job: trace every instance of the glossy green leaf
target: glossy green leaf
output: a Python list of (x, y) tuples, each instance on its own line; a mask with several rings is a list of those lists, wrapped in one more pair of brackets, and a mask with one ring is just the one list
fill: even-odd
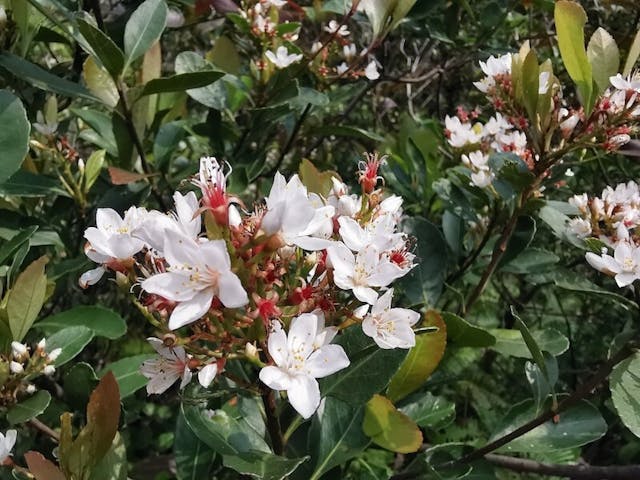
[(45, 299), (47, 280), (44, 269), (48, 259), (45, 255), (29, 265), (17, 278), (9, 294), (6, 306), (6, 310), (10, 327), (14, 340), (21, 341), (29, 330), (42, 308)]
[(403, 230), (416, 238), (417, 242), (415, 253), (418, 259), (428, 259), (428, 261), (420, 261), (399, 283), (408, 299), (411, 305), (423, 304), (433, 305), (439, 298), (443, 288), (447, 265), (448, 252), (446, 242), (442, 234), (436, 225), (421, 217), (413, 217), (406, 221)]
[[(196, 88), (187, 90), (187, 94), (193, 99), (206, 106), (219, 110), (223, 109), (226, 104), (226, 91), (221, 82), (215, 82), (204, 87)], [(195, 52), (186, 51), (178, 54), (175, 61), (175, 72), (180, 75), (205, 71), (215, 71), (214, 66)]]
[(618, 74), (620, 63), (620, 53), (617, 45), (613, 37), (603, 28), (599, 27), (592, 35), (587, 47), (587, 55), (592, 68), (594, 80), (599, 89), (599, 93), (603, 92), (609, 87), (610, 83), (609, 78)]
[(58, 180), (44, 175), (36, 174), (23, 170), (19, 170), (3, 183), (0, 183), (0, 194), (4, 195), (22, 197), (40, 197), (56, 195), (69, 197), (69, 194), (61, 186)]
[(298, 468), (309, 457), (298, 458), (292, 459), (264, 452), (248, 452), (235, 455), (223, 455), (223, 464), (227, 467), (232, 469), (243, 475), (263, 480), (282, 480), (286, 478)]
[(84, 63), (82, 75), (85, 82), (90, 91), (94, 94), (96, 99), (100, 100), (103, 104), (111, 108), (115, 108), (120, 99), (116, 84), (107, 71), (95, 61), (93, 57), (88, 57)]
[(125, 69), (134, 61), (146, 53), (151, 47), (160, 37), (166, 25), (167, 7), (165, 0), (145, 0), (133, 13), (126, 24), (124, 36)]
[[(502, 354), (522, 358), (533, 358), (524, 340), (520, 331), (508, 329), (490, 329), (489, 331), (496, 339), (496, 343), (490, 348)], [(569, 348), (569, 340), (560, 332), (554, 329), (546, 329), (541, 331), (533, 331), (532, 335), (541, 350), (546, 351), (555, 356), (561, 355)]]
[(0, 54), (0, 67), (4, 68), (13, 75), (31, 84), (37, 88), (70, 97), (77, 97), (95, 101), (97, 98), (81, 85), (64, 79), (50, 73), (38, 66), (12, 54), (5, 52)]
[[(93, 143), (106, 150), (112, 157), (118, 157), (118, 143), (115, 135), (114, 128), (113, 117), (100, 111), (93, 109), (81, 108), (72, 108), (71, 112), (78, 117), (93, 130), (85, 129), (81, 130), (80, 135), (85, 139)], [(96, 135), (87, 136), (88, 133), (95, 133)]]
[(537, 120), (536, 116), (539, 92), (539, 75), (540, 71), (538, 63), (538, 59), (534, 49), (530, 49), (522, 63), (522, 78), (523, 98), (524, 104), (530, 120), (533, 125), (537, 125)]
[(105, 158), (106, 150), (95, 150), (89, 157), (86, 163), (84, 173), (84, 185), (83, 185), (85, 193), (89, 191), (99, 176), (103, 166), (105, 162)]
[[(575, 406), (559, 414), (556, 422), (551, 420), (537, 427), (502, 447), (501, 450), (506, 452), (539, 453), (578, 447), (594, 441), (602, 437), (607, 432), (607, 424), (597, 409), (589, 402), (582, 400)], [(492, 436), (489, 441), (503, 436), (531, 420), (536, 416), (536, 408), (533, 400), (526, 400), (513, 406), (504, 417), (502, 424)], [(546, 408), (550, 408), (550, 398), (546, 403)]]
[(98, 306), (78, 306), (46, 318), (37, 323), (37, 327), (49, 335), (62, 329), (73, 326), (83, 326), (91, 330), (95, 336), (102, 336), (111, 339), (115, 339), (120, 337), (126, 333), (126, 325), (124, 319), (114, 311)]
[(446, 325), (447, 338), (447, 342), (459, 347), (477, 347), (475, 348), (489, 347), (495, 344), (496, 340), (494, 336), (489, 331), (473, 325), (462, 318), (450, 312), (441, 312), (441, 315)]
[(116, 78), (122, 73), (124, 66), (124, 54), (111, 39), (103, 32), (93, 25), (81, 18), (77, 18), (76, 22), (78, 26), (79, 31), (92, 49), (88, 52), (94, 55), (111, 75)]
[(154, 162), (160, 169), (167, 165), (179, 142), (183, 139), (186, 134), (185, 125), (183, 121), (175, 121), (164, 124), (160, 128), (156, 136), (153, 148)]
[(581, 97), (581, 101), (585, 109), (586, 114), (589, 115), (595, 101), (595, 96), (593, 90), (593, 83), (592, 68), (585, 49), (584, 29), (587, 19), (587, 15), (579, 3), (567, 0), (560, 0), (555, 3), (554, 17), (558, 38), (558, 43), (563, 62), (569, 75), (576, 84)]
[(78, 325), (65, 328), (56, 332), (47, 339), (47, 350), (51, 351), (56, 348), (61, 348), (62, 352), (55, 362), (56, 367), (61, 365), (72, 359), (81, 352), (88, 343), (93, 339), (94, 335), (93, 331), (87, 327)]
[(47, 390), (39, 390), (36, 393), (10, 408), (7, 414), (7, 419), (10, 424), (14, 424), (23, 423), (43, 413), (50, 403), (51, 396)]
[(640, 437), (640, 354), (637, 353), (618, 364), (614, 369), (611, 375), (609, 383), (612, 395), (612, 400), (620, 418), (626, 427), (638, 437)]
[(63, 395), (64, 399), (71, 408), (81, 410), (85, 408), (89, 400), (91, 393), (95, 388), (99, 381), (92, 366), (84, 362), (76, 362), (64, 374), (62, 385), (63, 387)]
[(128, 466), (126, 450), (126, 446), (120, 434), (116, 433), (110, 448), (101, 460), (92, 470), (91, 480), (128, 480)]
[(23, 244), (26, 242), (28, 242), (38, 229), (37, 225), (27, 227), (20, 231), (14, 235), (8, 240), (0, 246), (0, 265), (4, 263), (13, 253), (16, 250)]
[(417, 451), (422, 444), (423, 439), (421, 431), (415, 423), (405, 414), (397, 410), (390, 400), (380, 395), (374, 395), (372, 399), (366, 404), (363, 422), (363, 430), (365, 434), (371, 438), (374, 443), (388, 450), (400, 453), (412, 453)]
[(536, 407), (536, 412), (540, 412), (543, 407), (544, 403), (549, 395), (554, 392), (554, 387), (558, 380), (559, 372), (556, 358), (548, 352), (543, 352), (545, 364), (545, 372), (535, 363), (529, 361), (525, 362), (525, 374), (531, 388)]
[(187, 405), (183, 403), (181, 409), (186, 421), (193, 432), (205, 443), (216, 452), (225, 455), (233, 455), (253, 451), (270, 452), (270, 448), (262, 437), (257, 434), (254, 430), (243, 425), (223, 410), (209, 410), (197, 405)]
[(21, 102), (16, 96), (5, 90), (0, 90), (0, 123), (3, 127), (0, 130), (0, 152), (2, 152), (2, 160), (0, 163), (0, 183), (4, 182), (16, 172), (20, 167), (28, 151), (30, 130), (31, 126), (27, 118), (26, 112)]
[(154, 354), (140, 354), (135, 356), (125, 357), (120, 359), (105, 366), (105, 368), (100, 372), (100, 376), (105, 375), (109, 370), (113, 373), (118, 383), (121, 398), (125, 398), (134, 393), (138, 390), (146, 386), (149, 380), (140, 373), (140, 368), (143, 362), (155, 356)]
[(391, 380), (387, 392), (388, 397), (394, 402), (406, 396), (421, 387), (436, 369), (445, 351), (447, 340), (447, 328), (442, 318), (436, 311), (428, 311), (425, 315), (425, 319), (421, 327), (436, 327), (438, 331), (416, 334), (416, 344), (409, 352), (398, 370)]
[(398, 409), (403, 413), (413, 420), (418, 426), (435, 430), (443, 428), (453, 422), (456, 412), (455, 407), (455, 403), (448, 400), (443, 397), (435, 396), (428, 392), (423, 393), (417, 393), (403, 400), (403, 405)]
[(314, 417), (309, 434), (309, 450), (312, 454), (313, 468), (313, 473), (308, 476), (309, 480), (317, 480), (326, 472), (339, 465), (343, 465), (350, 459), (358, 455), (367, 447), (370, 442), (369, 438), (362, 432), (362, 424), (364, 416), (364, 407), (355, 407), (336, 398), (327, 397), (324, 402), (324, 408), (320, 409)]
[(154, 79), (146, 83), (142, 91), (141, 96), (168, 92), (179, 92), (208, 86), (225, 75), (224, 72), (213, 70), (204, 70), (179, 74), (169, 77)]
[(176, 472), (178, 480), (197, 480), (211, 477), (212, 466), (216, 455), (214, 451), (206, 444), (199, 439), (192, 431), (181, 413), (180, 413), (177, 420), (174, 445), (174, 452), (176, 463)]
[(640, 29), (636, 34), (633, 42), (630, 48), (623, 70), (622, 75), (626, 77), (626, 76), (630, 75), (637, 60), (640, 55)]
[(361, 405), (367, 402), (372, 396), (385, 388), (407, 355), (407, 351), (402, 349), (393, 349), (389, 350), (381, 349), (374, 343), (372, 339), (364, 334), (359, 326), (354, 326), (349, 328), (336, 340), (344, 349), (351, 362), (350, 366), (330, 376), (320, 380), (320, 387), (323, 396), (332, 396), (355, 405)]
[(551, 270), (559, 261), (560, 259), (556, 254), (539, 248), (528, 247), (500, 269), (503, 272), (519, 274), (524, 274), (539, 273)]
[(529, 246), (535, 236), (537, 228), (535, 219), (529, 216), (522, 216), (517, 219), (516, 226), (514, 232), (509, 240), (505, 251), (499, 263), (499, 268), (513, 260)]
[(548, 382), (549, 378), (544, 357), (541, 349), (536, 340), (532, 335), (526, 325), (517, 314), (514, 307), (510, 306), (510, 313), (515, 319), (514, 325), (518, 328), (525, 343), (533, 359), (545, 377)]
[(357, 127), (346, 125), (321, 125), (314, 129), (313, 133), (322, 136), (331, 136), (352, 138), (371, 141), (380, 142), (384, 141), (384, 138), (372, 131)]

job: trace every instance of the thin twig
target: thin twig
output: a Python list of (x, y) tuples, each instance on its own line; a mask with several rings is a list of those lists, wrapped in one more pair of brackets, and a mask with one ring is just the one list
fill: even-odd
[(35, 418), (31, 418), (28, 423), (33, 427), (45, 434), (54, 440), (54, 441), (58, 442), (60, 441), (60, 437), (59, 433), (55, 431), (42, 422)]

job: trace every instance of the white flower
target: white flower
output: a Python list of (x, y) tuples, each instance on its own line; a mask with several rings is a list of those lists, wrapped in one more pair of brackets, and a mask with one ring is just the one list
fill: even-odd
[(2, 465), (5, 461), (11, 455), (11, 451), (15, 444), (17, 436), (17, 431), (13, 429), (7, 430), (6, 434), (0, 433), (0, 465)]
[(335, 210), (335, 215), (340, 216), (354, 217), (360, 208), (361, 202), (361, 198), (354, 194), (348, 194), (348, 187), (343, 183), (334, 177), (332, 177), (333, 186), (331, 192), (327, 198), (327, 204), (333, 206)]
[(349, 69), (348, 65), (344, 62), (343, 62), (337, 66), (336, 69), (337, 74), (340, 75), (344, 74)]
[(267, 7), (271, 5), (278, 9), (282, 7), (287, 4), (287, 0), (261, 0), (265, 5)]
[(20, 374), (24, 372), (24, 368), (22, 364), (18, 362), (14, 361), (10, 361), (10, 371), (15, 374)]
[(169, 320), (169, 328), (173, 330), (198, 320), (208, 312), (215, 295), (226, 308), (237, 308), (248, 304), (248, 297), (239, 279), (231, 270), (230, 258), (224, 240), (212, 240), (199, 243), (177, 232), (165, 230), (164, 254), (168, 264), (167, 271), (150, 277), (142, 282), (141, 286), (143, 290), (179, 303), (173, 311)]
[(471, 180), (474, 185), (480, 188), (484, 188), (490, 186), (494, 178), (493, 172), (486, 170), (480, 170), (471, 174)]
[(21, 358), (21, 357), (26, 355), (28, 352), (27, 346), (19, 342), (15, 341), (14, 340), (11, 344), (12, 353), (13, 357), (17, 358)]
[(159, 355), (158, 357), (143, 362), (140, 369), (142, 375), (150, 380), (146, 387), (148, 394), (159, 394), (165, 391), (179, 379), (182, 379), (180, 386), (181, 390), (190, 382), (192, 375), (188, 365), (190, 356), (185, 351), (183, 347), (176, 346), (172, 347), (168, 347), (163, 344), (162, 340), (154, 337), (146, 338)]
[(568, 223), (568, 229), (575, 235), (580, 238), (585, 238), (591, 235), (592, 229), (591, 222), (585, 219), (581, 218), (573, 218)]
[(291, 64), (299, 62), (303, 58), (303, 54), (289, 54), (286, 46), (281, 46), (277, 48), (276, 53), (269, 51), (265, 52), (266, 57), (278, 68), (285, 68), (291, 65)]
[(625, 242), (620, 242), (615, 248), (613, 257), (605, 253), (599, 256), (589, 251), (585, 256), (587, 262), (594, 268), (606, 274), (614, 276), (617, 284), (621, 288), (629, 285), (640, 278), (640, 248)]
[(419, 321), (420, 317), (419, 313), (411, 310), (400, 308), (391, 308), (391, 302), (393, 294), (393, 289), (390, 289), (375, 302), (370, 313), (362, 320), (362, 328), (364, 333), (373, 338), (375, 342), (379, 347), (384, 349), (401, 348), (412, 348), (415, 344), (415, 335), (411, 327)]
[(47, 360), (50, 362), (55, 362), (62, 352), (62, 348), (56, 348), (50, 352), (47, 356)]
[(347, 246), (340, 242), (337, 242), (327, 249), (329, 258), (333, 267), (334, 283), (343, 290), (352, 290), (356, 298), (372, 305), (378, 297), (377, 292), (371, 287), (386, 287), (394, 280), (403, 276), (407, 272), (386, 257), (382, 257), (375, 245), (368, 245), (355, 256)]
[(320, 403), (320, 393), (317, 378), (323, 378), (347, 367), (350, 363), (342, 347), (325, 343), (324, 317), (321, 311), (317, 310), (311, 313), (305, 313), (293, 319), (287, 335), (278, 321), (272, 323), (273, 329), (268, 338), (268, 351), (275, 365), (262, 368), (259, 375), (260, 380), (270, 388), (280, 391), (285, 390), (292, 406), (302, 417), (309, 418), (316, 410)]
[(176, 191), (173, 196), (175, 205), (175, 213), (166, 214), (156, 211), (152, 211), (148, 213), (141, 227), (137, 232), (137, 237), (145, 241), (145, 244), (157, 251), (161, 257), (163, 253), (164, 243), (164, 232), (168, 229), (182, 234), (192, 239), (196, 240), (201, 232), (201, 226), (200, 205), (195, 193), (189, 191), (185, 196)]
[(612, 76), (609, 78), (611, 85), (620, 90), (627, 91), (632, 91), (640, 93), (640, 78), (637, 73), (635, 73), (625, 78), (619, 73), (615, 76)]
[(395, 232), (396, 224), (396, 219), (390, 214), (380, 216), (372, 222), (368, 223), (363, 229), (360, 224), (350, 217), (342, 217), (337, 220), (340, 226), (339, 232), (345, 245), (355, 252), (360, 252), (368, 245), (373, 245), (381, 252), (387, 251), (392, 249), (399, 245), (404, 243), (403, 234)]
[(473, 152), (469, 153), (469, 155), (463, 154), (461, 158), (464, 164), (469, 167), (474, 167), (477, 169), (484, 169), (488, 168), (488, 164), (489, 156), (485, 154), (482, 151), (478, 150)]
[(52, 365), (46, 365), (43, 369), (43, 373), (48, 376), (50, 376), (54, 374), (55, 372), (55, 367)]
[(488, 121), (483, 127), (483, 135), (487, 135), (496, 136), (504, 133), (509, 130), (513, 128), (513, 125), (509, 122), (498, 112), (488, 120)]
[(588, 197), (586, 193), (579, 195), (574, 195), (573, 197), (569, 198), (568, 202), (582, 212), (586, 212), (588, 208)]
[(46, 339), (44, 338), (42, 338), (38, 343), (36, 347), (38, 351), (44, 351), (46, 347)]
[(479, 63), (482, 70), (485, 73), (486, 77), (477, 82), (474, 82), (474, 86), (484, 93), (486, 93), (495, 86), (495, 78), (499, 75), (511, 74), (512, 56), (509, 52), (508, 54), (498, 57), (491, 56), (487, 59), (486, 63), (481, 61)]
[(470, 123), (462, 123), (458, 117), (453, 117), (445, 116), (445, 125), (448, 135), (448, 141), (450, 145), (456, 148), (461, 148), (468, 144), (474, 144), (479, 143), (482, 139), (482, 131), (481, 127), (478, 132)]
[(49, 136), (53, 135), (56, 133), (58, 126), (58, 122), (49, 123), (46, 121), (42, 112), (38, 111), (36, 115), (37, 122), (33, 123), (33, 125), (38, 132), (44, 135)]
[(379, 72), (378, 71), (377, 66), (375, 61), (371, 61), (367, 66), (365, 69), (364, 73), (366, 77), (370, 80), (377, 80), (380, 76)]
[(204, 388), (208, 388), (211, 384), (215, 377), (218, 371), (216, 362), (213, 362), (202, 367), (198, 373), (198, 381)]
[(26, 393), (31, 394), (35, 393), (37, 389), (36, 390), (36, 386), (33, 384), (28, 384), (26, 388)]
[(350, 43), (352, 44), (347, 44), (343, 46), (343, 56), (348, 60), (349, 60), (355, 57), (357, 53), (356, 46), (354, 43)]
[(306, 250), (322, 250), (332, 243), (328, 238), (332, 234), (333, 226), (334, 207), (330, 205), (323, 206), (319, 197), (308, 195), (306, 187), (302, 183), (296, 174), (287, 183), (283, 175), (277, 172), (269, 195), (266, 199), (267, 209), (261, 224), (262, 228), (267, 235), (280, 235), (286, 245), (296, 245)]
[(574, 130), (580, 120), (579, 114), (574, 113), (574, 114), (570, 116), (564, 120), (559, 124), (559, 127), (564, 138), (569, 137)]
[(351, 33), (346, 25), (341, 25), (335, 20), (331, 20), (328, 25), (324, 27), (325, 31), (331, 34), (336, 34), (343, 37), (347, 36)]

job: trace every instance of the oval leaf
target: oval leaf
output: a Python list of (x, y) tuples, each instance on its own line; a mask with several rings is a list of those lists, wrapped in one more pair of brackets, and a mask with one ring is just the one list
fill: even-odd
[(7, 302), (7, 313), (10, 327), (14, 340), (21, 341), (31, 327), (38, 315), (43, 305), (46, 292), (47, 280), (44, 269), (45, 264), (48, 262), (48, 257), (44, 256), (29, 265), (18, 277), (12, 289), (10, 290)]
[(636, 353), (615, 367), (610, 378), (610, 386), (613, 403), (622, 421), (636, 436), (640, 437), (640, 354)]
[(74, 326), (83, 326), (92, 330), (93, 334), (97, 336), (102, 336), (111, 339), (115, 339), (120, 337), (126, 333), (126, 325), (124, 319), (119, 315), (113, 311), (99, 306), (79, 306), (46, 318), (37, 323), (37, 327), (42, 330), (47, 334), (52, 334), (62, 329)]
[(592, 67), (593, 75), (594, 80), (599, 89), (600, 93), (606, 90), (610, 84), (609, 77), (617, 75), (620, 64), (620, 53), (617, 44), (611, 35), (600, 26), (592, 35), (587, 47), (587, 55)]
[(416, 452), (422, 444), (423, 439), (421, 431), (413, 421), (406, 415), (398, 411), (391, 402), (390, 400), (380, 395), (374, 395), (372, 399), (366, 404), (363, 426), (364, 433), (370, 437), (374, 443), (386, 449), (399, 453), (409, 453)]
[(125, 68), (142, 55), (159, 39), (166, 25), (167, 7), (165, 0), (145, 0), (133, 13), (129, 19), (125, 27), (124, 39), (125, 61)]
[(94, 337), (93, 331), (87, 327), (83, 326), (72, 326), (58, 331), (47, 339), (47, 350), (51, 351), (56, 348), (61, 348), (62, 352), (56, 360), (54, 365), (59, 366), (67, 362), (72, 359), (81, 352), (84, 348)]
[(20, 100), (6, 90), (0, 90), (0, 124), (2, 127), (0, 130), (0, 152), (2, 152), (2, 160), (0, 163), (0, 183), (4, 182), (19, 169), (28, 151), (30, 128), (30, 124), (27, 118), (26, 112)]
[(11, 425), (12, 424), (22, 423), (34, 418), (43, 413), (50, 403), (51, 396), (47, 390), (38, 390), (35, 394), (12, 407), (7, 414), (7, 419)]

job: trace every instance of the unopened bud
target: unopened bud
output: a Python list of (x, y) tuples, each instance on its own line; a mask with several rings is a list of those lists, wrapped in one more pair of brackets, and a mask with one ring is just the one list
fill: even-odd
[(28, 384), (26, 388), (26, 393), (31, 394), (35, 393), (36, 391), (37, 390), (35, 385), (31, 384)]
[(130, 282), (128, 276), (123, 273), (119, 271), (116, 271), (115, 276), (115, 281), (118, 287), (124, 290), (129, 290), (130, 286)]
[(10, 364), (10, 371), (15, 374), (20, 374), (24, 372), (24, 368), (22, 364), (15, 361), (11, 361)]
[(62, 352), (62, 349), (60, 348), (56, 348), (48, 354), (47, 358), (49, 362), (55, 362), (55, 361), (59, 356)]
[(252, 359), (258, 359), (258, 351), (255, 345), (251, 343), (247, 342), (245, 346), (245, 354), (247, 358)]
[(42, 352), (45, 350), (46, 344), (46, 339), (44, 338), (43, 337), (37, 345), (37, 350)]
[(13, 357), (18, 358), (19, 358), (27, 354), (27, 349), (26, 345), (16, 341), (12, 341), (11, 345)]
[(77, 163), (78, 164), (78, 168), (80, 172), (80, 173), (84, 173), (85, 167), (85, 162), (80, 158)]
[(52, 365), (48, 365), (44, 367), (43, 372), (45, 375), (50, 376), (54, 374), (55, 372), (55, 367)]

